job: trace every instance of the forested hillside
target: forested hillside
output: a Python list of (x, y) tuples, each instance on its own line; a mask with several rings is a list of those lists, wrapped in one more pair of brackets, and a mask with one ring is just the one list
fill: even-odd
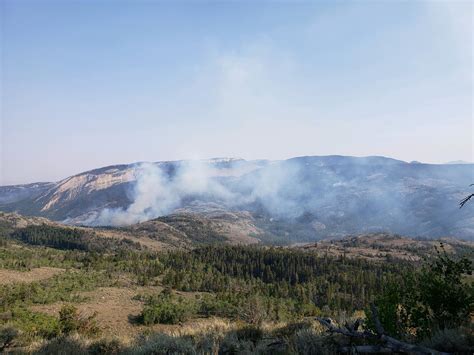
[[(334, 250), (325, 245), (309, 245), (305, 247), (239, 246), (223, 245), (199, 230), (193, 247), (188, 250), (173, 248), (159, 250), (131, 240), (105, 237), (101, 231), (28, 222), (10, 216), (17, 224), (3, 222), (0, 232), (0, 349), (36, 353), (85, 353), (226, 353), (245, 352), (306, 354), (344, 352), (352, 346), (366, 346), (366, 339), (355, 340), (327, 330), (324, 321), (332, 318), (331, 328), (354, 324), (372, 337), (368, 342), (386, 349), (388, 345), (378, 338), (371, 317), (370, 304), (376, 304), (380, 319), (388, 334), (406, 343), (448, 351), (471, 351), (474, 341), (469, 326), (474, 298), (472, 276), (473, 247), (468, 243), (415, 240), (396, 236), (351, 237), (333, 243)], [(371, 252), (358, 256), (354, 251), (362, 247)], [(174, 226), (179, 228), (180, 220), (173, 220)], [(408, 250), (411, 258), (403, 257)]]

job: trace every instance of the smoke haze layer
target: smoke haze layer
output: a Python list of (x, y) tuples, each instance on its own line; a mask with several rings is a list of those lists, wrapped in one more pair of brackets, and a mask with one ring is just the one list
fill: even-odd
[(474, 227), (471, 205), (459, 210), (458, 203), (469, 191), (469, 185), (474, 179), (474, 164), (436, 165), (406, 162), (382, 157), (310, 156), (278, 161), (249, 161), (226, 158), (206, 160), (145, 163), (105, 167), (73, 176), (56, 183), (37, 184), (0, 187), (0, 210), (43, 216), (70, 224), (124, 226), (175, 213), (191, 212), (203, 215), (236, 211), (249, 211), (253, 223), (259, 224), (264, 230), (293, 236), (299, 233), (301, 238), (310, 239), (364, 232), (384, 231), (415, 236), (456, 236), (473, 239)]
[(144, 221), (172, 213), (178, 210), (185, 211), (199, 205), (202, 213), (206, 213), (206, 204), (212, 203), (224, 210), (243, 210), (278, 221), (311, 224), (318, 234), (345, 233), (368, 231), (388, 231), (413, 235), (449, 235), (458, 234), (469, 236), (474, 230), (473, 221), (468, 211), (458, 209), (458, 201), (464, 194), (473, 176), (473, 165), (449, 166), (408, 163), (391, 159), (375, 157), (357, 158), (332, 156), (328, 157), (305, 157), (273, 162), (266, 161), (258, 163), (239, 160), (223, 162), (210, 161), (184, 161), (171, 164), (144, 163), (136, 166), (136, 179), (132, 189), (132, 203), (128, 206), (104, 209), (85, 222), (86, 224), (122, 226)]

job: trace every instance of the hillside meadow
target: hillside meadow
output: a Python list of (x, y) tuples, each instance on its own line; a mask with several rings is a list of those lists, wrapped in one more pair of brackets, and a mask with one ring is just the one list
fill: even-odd
[(377, 305), (386, 333), (401, 340), (440, 351), (469, 352), (473, 344), (471, 316), (473, 309), (472, 256), (473, 248), (469, 243), (452, 240), (415, 240), (398, 236), (380, 235), (353, 237), (337, 241), (290, 247), (276, 247), (260, 245), (231, 245), (223, 243), (196, 243), (191, 249), (169, 248), (158, 250), (135, 242), (85, 233), (83, 229), (46, 224), (19, 226), (4, 222), (2, 226), (0, 244), (0, 298), (1, 346), (3, 351), (21, 353), (295, 353), (305, 354), (347, 352), (353, 347), (367, 346), (367, 340), (348, 337), (328, 330), (319, 320), (330, 318), (334, 325), (346, 327), (357, 322), (365, 332), (375, 332), (370, 315), (370, 304)]

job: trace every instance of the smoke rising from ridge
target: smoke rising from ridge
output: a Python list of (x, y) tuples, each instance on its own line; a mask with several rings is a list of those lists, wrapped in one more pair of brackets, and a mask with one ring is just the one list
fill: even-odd
[(363, 232), (386, 231), (410, 235), (443, 236), (452, 234), (468, 236), (474, 234), (468, 211), (458, 211), (458, 201), (472, 179), (472, 166), (435, 166), (423, 164), (413, 164), (381, 157), (356, 158), (352, 157), (328, 156), (324, 157), (303, 157), (280, 161), (255, 161), (233, 160), (189, 161), (139, 164), (134, 168), (136, 180), (131, 191), (132, 203), (122, 208), (107, 208), (89, 215), (88, 220), (82, 219), (82, 224), (122, 226), (144, 221), (170, 214), (177, 210), (205, 213), (220, 210), (248, 211), (263, 223), (280, 221), (289, 229), (289, 233), (305, 225), (308, 235), (341, 235)]
[(148, 220), (171, 213), (175, 209), (181, 206), (182, 200), (189, 196), (196, 195), (209, 194), (224, 199), (232, 199), (231, 194), (220, 184), (210, 179), (211, 172), (204, 164), (200, 164), (196, 162), (180, 162), (171, 176), (162, 166), (151, 163), (143, 163), (138, 166), (136, 172), (136, 182), (134, 187), (132, 204), (126, 208), (108, 209), (101, 211), (97, 217), (91, 224), (96, 225), (127, 225)]
[[(127, 225), (148, 220), (171, 213), (175, 210), (183, 206), (184, 201), (196, 200), (217, 202), (225, 207), (233, 208), (258, 202), (274, 215), (280, 215), (294, 216), (303, 213), (302, 208), (295, 201), (305, 192), (296, 187), (289, 189), (291, 182), (297, 180), (299, 169), (298, 165), (282, 166), (278, 163), (274, 163), (265, 169), (251, 168), (251, 173), (245, 174), (248, 170), (239, 171), (239, 167), (232, 164), (224, 168), (200, 161), (182, 161), (174, 164), (171, 172), (166, 165), (147, 163), (142, 163), (136, 167), (136, 181), (132, 192), (133, 202), (126, 208), (110, 208), (100, 211), (98, 215), (85, 223), (92, 225), (109, 225), (116, 226)], [(237, 184), (236, 179), (242, 179)]]

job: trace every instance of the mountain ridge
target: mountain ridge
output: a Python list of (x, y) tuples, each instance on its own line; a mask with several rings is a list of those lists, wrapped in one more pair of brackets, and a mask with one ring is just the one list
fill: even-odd
[(410, 164), (414, 163), (418, 164), (431, 166), (450, 165), (474, 165), (474, 162), (459, 160), (452, 161), (441, 163), (431, 163), (416, 161), (409, 162), (402, 160), (380, 155), (359, 156), (343, 155), (336, 155), (307, 155), (294, 157), (286, 159), (273, 160), (263, 159), (253, 159), (249, 160), (238, 157), (219, 157), (204, 159), (193, 160), (191, 159), (167, 160), (161, 161), (139, 161), (130, 163), (106, 165), (102, 167), (87, 170), (71, 175), (59, 180), (53, 181), (37, 181), (24, 183), (0, 185), (1, 188), (16, 187), (34, 185), (50, 184), (59, 183), (70, 178), (85, 174), (95, 174), (104, 171), (113, 169), (133, 167), (142, 164), (162, 164), (177, 163), (191, 161), (212, 162), (233, 161), (256, 162), (276, 162), (288, 160), (310, 158), (344, 158), (365, 159), (378, 158), (400, 164)]
[(474, 237), (474, 220), (467, 208), (458, 210), (458, 201), (467, 193), (469, 184), (474, 180), (474, 164), (415, 164), (381, 156), (358, 157), (331, 155), (327, 156), (304, 156), (281, 160), (246, 160), (239, 158), (218, 158), (195, 161), (180, 160), (145, 163), (118, 164), (90, 170), (53, 182), (0, 186), (0, 210), (47, 218), (71, 224), (102, 225), (124, 225), (142, 222), (179, 211), (190, 211), (207, 213), (212, 204), (223, 213), (247, 212), (266, 230), (284, 239), (287, 233), (298, 234), (297, 240), (311, 240), (360, 232), (385, 231), (418, 236), (438, 236), (453, 235), (468, 239)]

